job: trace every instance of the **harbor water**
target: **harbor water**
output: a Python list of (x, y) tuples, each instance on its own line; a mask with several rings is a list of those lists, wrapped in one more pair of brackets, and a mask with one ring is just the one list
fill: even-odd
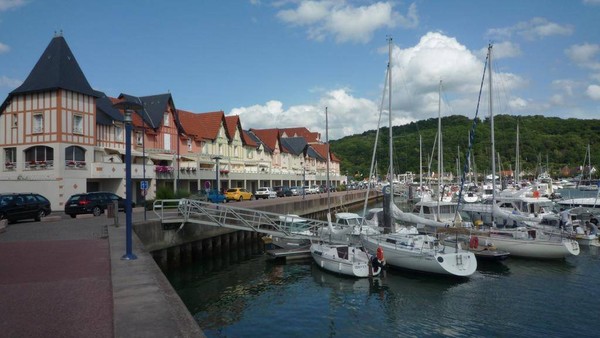
[(164, 267), (163, 271), (204, 332), (209, 337), (326, 337), (337, 336), (360, 337), (421, 337), (425, 336), (472, 337), (598, 337), (598, 324), (597, 317), (600, 312), (600, 253), (597, 247), (582, 247), (581, 255), (551, 261), (510, 258), (502, 262), (479, 263), (477, 272), (469, 278), (460, 280), (400, 270), (388, 270), (385, 275), (374, 279), (357, 279), (340, 276), (321, 270), (311, 259), (290, 263), (271, 260), (259, 245), (251, 248), (243, 248), (175, 267)]

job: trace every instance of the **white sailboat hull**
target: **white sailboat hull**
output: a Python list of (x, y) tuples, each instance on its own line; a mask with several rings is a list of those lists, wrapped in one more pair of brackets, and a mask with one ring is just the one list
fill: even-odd
[(477, 267), (477, 263), (474, 253), (463, 251), (458, 253), (452, 252), (450, 248), (445, 248), (445, 250), (425, 249), (421, 249), (416, 247), (406, 246), (401, 243), (403, 237), (394, 236), (394, 234), (386, 234), (388, 235), (368, 236), (363, 236), (363, 243), (369, 252), (375, 252), (380, 246), (385, 254), (385, 260), (388, 265), (399, 268), (429, 273), (462, 277), (467, 277), (473, 274)]
[(535, 239), (516, 238), (506, 232), (508, 231), (497, 232), (491, 231), (489, 237), (493, 242), (496, 248), (510, 252), (511, 256), (515, 256), (528, 258), (545, 259), (559, 259), (574, 255), (578, 255), (580, 251), (579, 245), (575, 240), (565, 239), (561, 241), (555, 241)]
[(345, 245), (333, 245), (322, 243), (312, 243), (310, 249), (311, 255), (319, 267), (330, 272), (356, 277), (367, 277), (379, 275), (381, 268), (377, 267), (371, 267), (369, 255), (358, 247)]

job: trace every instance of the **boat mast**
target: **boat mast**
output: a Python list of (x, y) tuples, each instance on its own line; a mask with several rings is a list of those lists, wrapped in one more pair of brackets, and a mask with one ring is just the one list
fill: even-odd
[(389, 149), (390, 163), (388, 181), (389, 179), (390, 185), (391, 203), (393, 203), (394, 195), (394, 173), (393, 169), (394, 157), (393, 145), (392, 120), (392, 37), (389, 37), (389, 48), (388, 55), (389, 59), (388, 64), (388, 82), (389, 80), (388, 88), (388, 120), (390, 128), (389, 131), (389, 136), (390, 140)]
[(437, 211), (436, 220), (439, 221), (440, 219), (440, 202), (443, 196), (442, 179), (442, 146), (441, 123), (441, 95), (442, 79), (439, 83), (438, 94), (438, 192), (437, 207)]
[[(389, 214), (391, 219), (394, 194), (393, 179), (393, 144), (392, 121), (392, 38), (390, 35), (389, 40), (389, 50), (388, 55), (389, 59), (388, 64), (388, 105), (389, 127), (389, 174), (390, 196)], [(395, 232), (395, 227), (394, 223), (390, 218), (390, 224), (392, 233)]]
[(419, 149), (420, 159), (419, 178), (419, 185), (421, 198), (423, 197), (423, 193), (422, 174), (423, 176), (422, 169), (423, 165), (422, 160), (422, 137), (420, 133), (419, 136)]
[(330, 203), (330, 146), (328, 136), (328, 109), (326, 106), (325, 108), (326, 131), (326, 134), (327, 154), (326, 171), (327, 169), (326, 178), (326, 184), (328, 205), (328, 214), (332, 213), (331, 212)]
[(519, 140), (520, 130), (519, 132), (520, 125), (520, 121), (518, 118), (517, 129), (516, 148), (516, 152), (515, 171), (514, 180), (516, 184), (519, 184), (520, 180), (520, 159)]
[(496, 172), (495, 153), (496, 155), (495, 146), (494, 123), (493, 107), (492, 96), (492, 66), (491, 68), (492, 60), (492, 47), (491, 43), (488, 47), (488, 55), (489, 57), (488, 62), (488, 66), (489, 78), (488, 76), (489, 84), (489, 108), (490, 118), (491, 138), (492, 170), (492, 226), (495, 227), (494, 208), (496, 204), (496, 185), (495, 180)]

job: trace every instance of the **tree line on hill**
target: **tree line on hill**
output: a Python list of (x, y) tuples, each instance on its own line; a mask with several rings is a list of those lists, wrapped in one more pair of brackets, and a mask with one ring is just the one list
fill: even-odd
[[(600, 120), (562, 119), (557, 117), (496, 115), (494, 119), (495, 133), (495, 147), (497, 154), (497, 170), (515, 170), (517, 134), (517, 123), (519, 127), (519, 153), (521, 172), (532, 178), (546, 170), (553, 177), (572, 177), (582, 173), (580, 169), (589, 162), (586, 158), (587, 146), (590, 145), (592, 167), (600, 168)], [(434, 145), (438, 128), (438, 118), (432, 118), (392, 128), (394, 156), (394, 173), (399, 174), (407, 172), (419, 173), (419, 134), (422, 140), (422, 151), (423, 173), (426, 174), (429, 166), (433, 172), (437, 171), (437, 150)], [(368, 177), (376, 134), (376, 129), (330, 141), (332, 151), (341, 161), (341, 173), (353, 177), (357, 180)], [(442, 118), (443, 171), (456, 174), (458, 162), (461, 174), (465, 162), (469, 139), (469, 133), (474, 121), (466, 116), (454, 115)], [(491, 155), (490, 118), (477, 120), (472, 151), (473, 168), (478, 175), (491, 174)], [(382, 127), (379, 134), (379, 141), (376, 154), (377, 172), (380, 176), (385, 174), (389, 165), (388, 128)]]

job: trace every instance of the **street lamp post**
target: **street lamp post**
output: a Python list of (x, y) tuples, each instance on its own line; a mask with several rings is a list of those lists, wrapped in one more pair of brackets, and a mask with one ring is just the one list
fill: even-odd
[(115, 108), (124, 110), (124, 121), (126, 129), (126, 140), (125, 138), (126, 146), (125, 162), (126, 172), (126, 197), (125, 202), (126, 224), (126, 254), (120, 258), (124, 260), (134, 260), (138, 258), (132, 251), (132, 191), (131, 168), (131, 140), (132, 120), (131, 111), (141, 110), (142, 106), (138, 103), (126, 101), (122, 101), (113, 105)]
[(306, 171), (304, 163), (301, 162), (301, 164), (303, 168), (303, 175), (302, 186), (303, 200), (305, 199), (306, 193), (306, 188), (305, 190), (306, 182)]
[(216, 157), (211, 158), (216, 161), (216, 184), (215, 188), (218, 194), (220, 187), (220, 181), (219, 164), (219, 160), (220, 160), (223, 158), (219, 156), (214, 156)]

